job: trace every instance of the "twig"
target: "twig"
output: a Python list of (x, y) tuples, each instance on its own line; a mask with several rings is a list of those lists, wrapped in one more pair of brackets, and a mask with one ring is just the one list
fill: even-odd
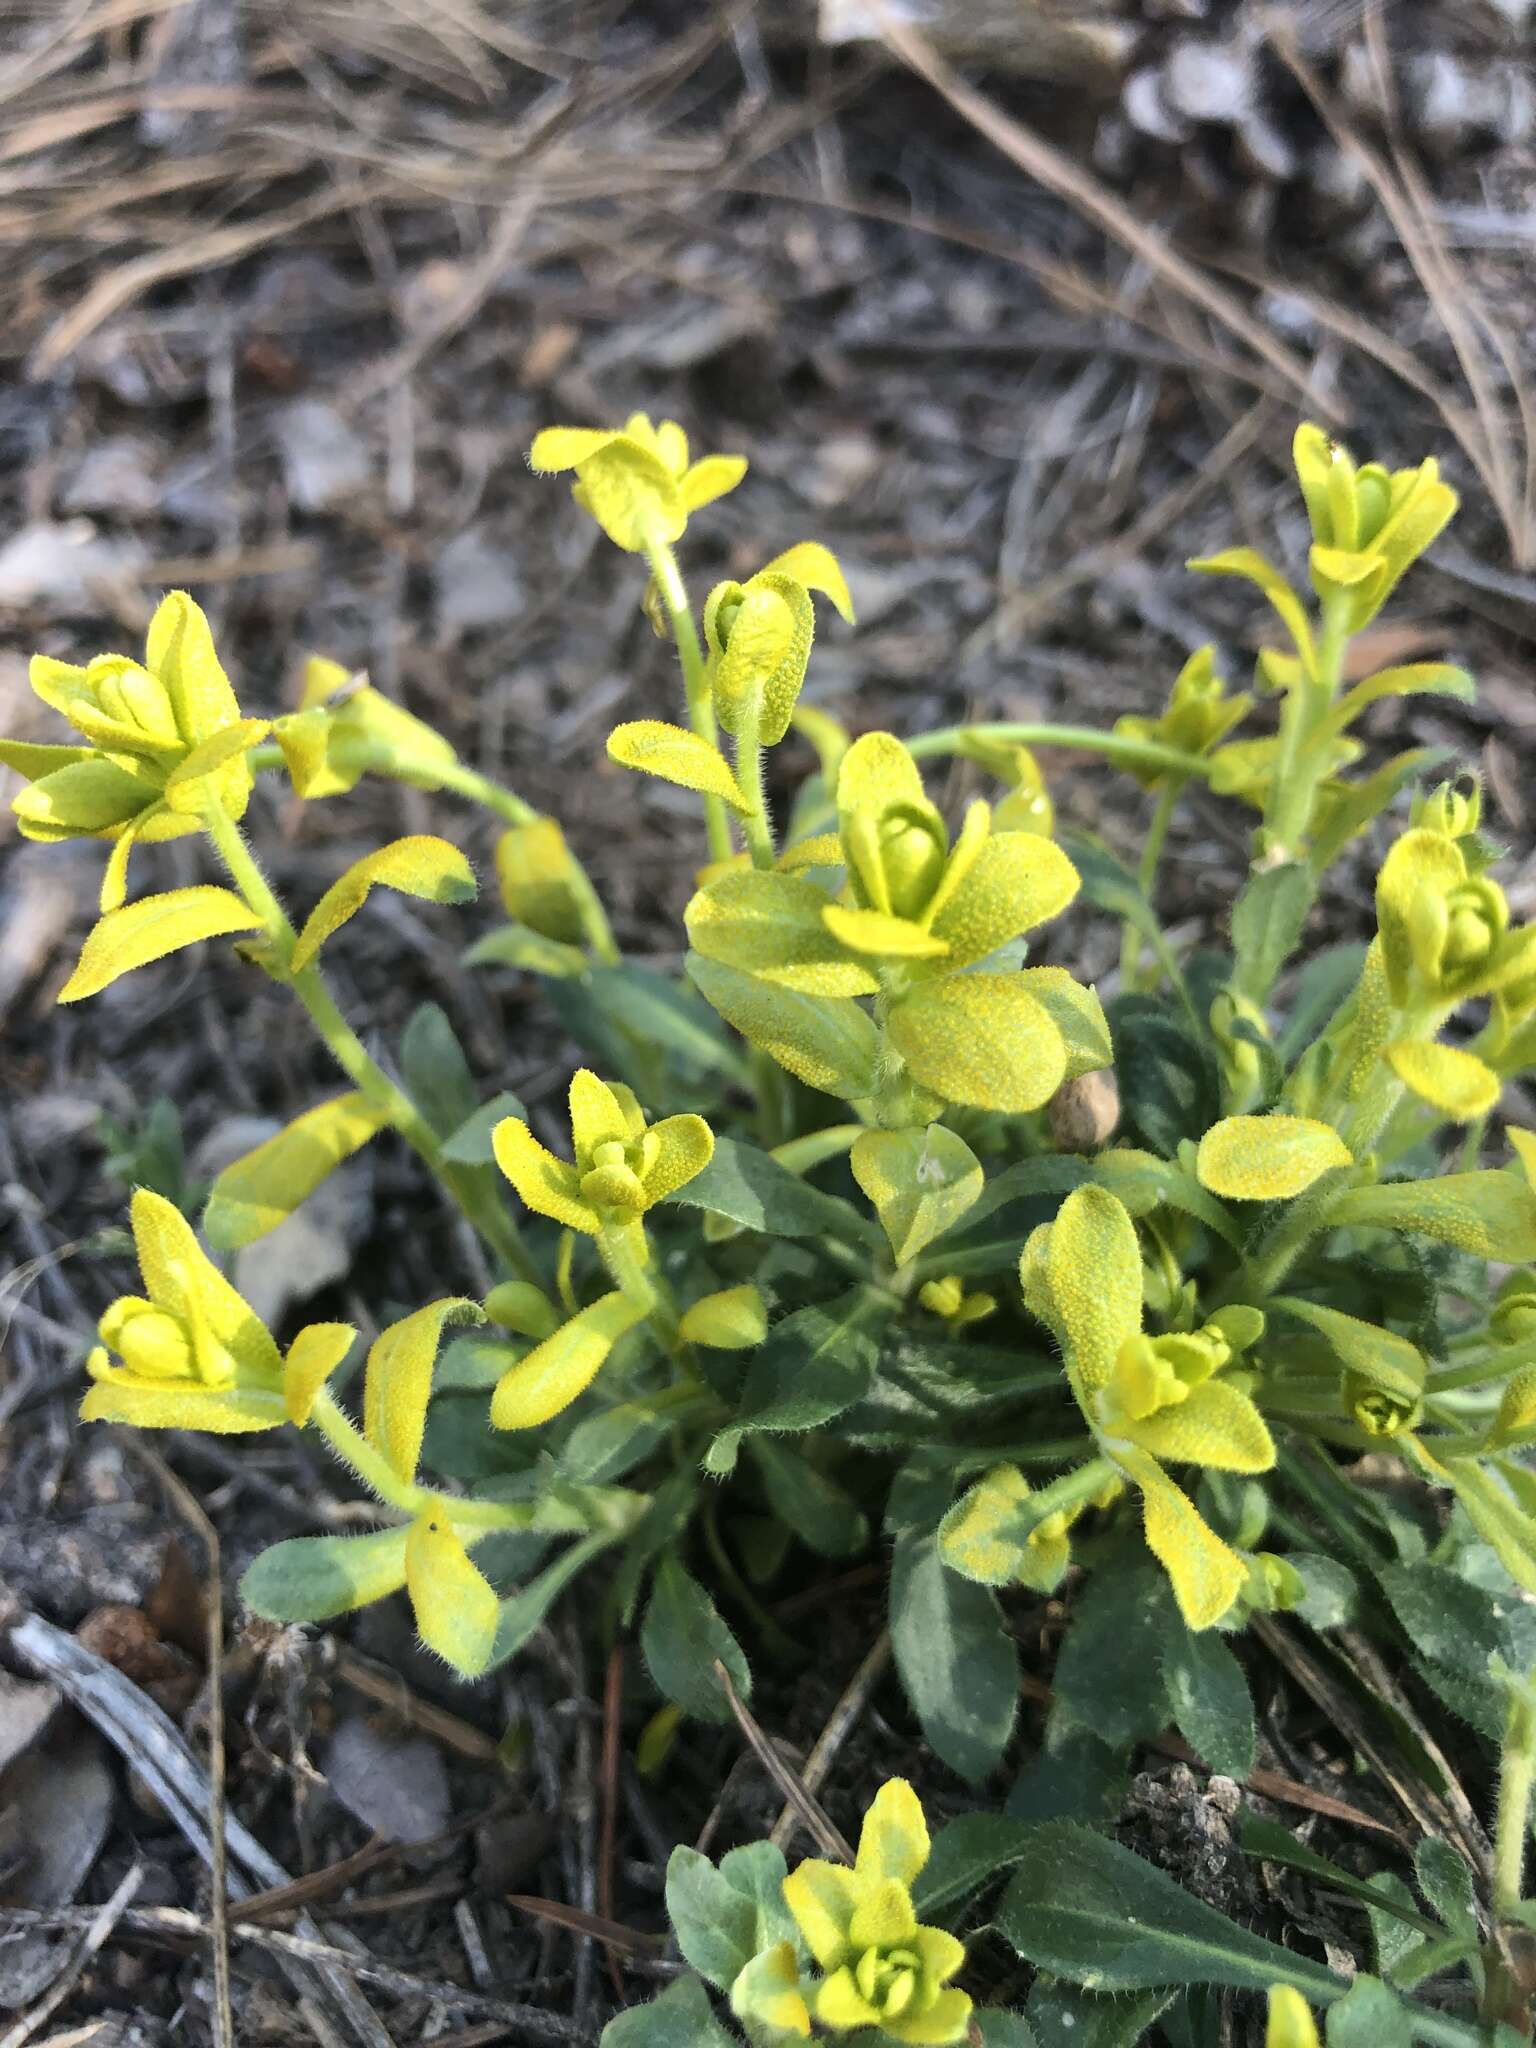
[[(207, 1776), (168, 1717), (139, 1687), (77, 1640), (35, 1614), (28, 1614), (10, 1630), (9, 1645), (28, 1667), (51, 1680), (127, 1760), (200, 1858), (211, 1867), (214, 1854), (204, 1819), (210, 1797)], [(396, 2048), (348, 1972), (367, 1959), (328, 1949), (316, 1976), (302, 1972), (296, 1984), (307, 1993), (319, 1987), (365, 2048)], [(227, 1889), (243, 1899), (257, 1883), (268, 1888), (291, 1883), (287, 1872), (236, 1819), (224, 1826), (228, 1852), (254, 1884), (232, 1866), (227, 1873)], [(201, 1936), (203, 1924), (189, 1916)]]
[(852, 1849), (810, 1794), (800, 1779), (786, 1764), (738, 1696), (729, 1672), (723, 1662), (717, 1658), (714, 1664), (714, 1674), (751, 1749), (824, 1852), (839, 1861), (850, 1865), (855, 1861)]
[[(623, 1692), (624, 1645), (615, 1643), (610, 1655), (605, 1679), (602, 1760), (602, 1808), (599, 1846), (597, 1900), (600, 1915), (609, 1921), (613, 1920), (614, 1906), (613, 1886), (619, 1789), (621, 1716)], [(606, 1952), (609, 1974), (616, 1996), (623, 1996), (622, 1973), (612, 1947)]]
[[(422, 1978), (309, 1936), (254, 1926), (236, 1927), (235, 1939), (326, 1973), (360, 1977), (402, 1997), (485, 2016), (522, 2030), (529, 2041), (586, 2044), (594, 2037), (571, 2020), (531, 2005), (515, 2004), (449, 1983)], [(209, 1929), (199, 1915), (182, 1908), (151, 1908), (121, 1913), (117, 1923), (121, 1931), (142, 1936), (206, 1941)], [(69, 1908), (37, 1909), (0, 1907), (0, 1927), (58, 1929), (88, 1924), (92, 1914)], [(396, 2047), (381, 2030), (380, 2039), (389, 2048)]]
[(402, 1720), (475, 1762), (499, 1764), (500, 1752), (494, 1739), (458, 1716), (413, 1694), (396, 1672), (363, 1657), (356, 1652), (337, 1646), (329, 1666), (332, 1675), (347, 1686), (391, 1710)]
[[(845, 1740), (857, 1723), (890, 1660), (892, 1648), (890, 1633), (882, 1631), (839, 1699), (810, 1752), (800, 1778), (807, 1795), (815, 1796)], [(772, 1843), (782, 1850), (790, 1843), (802, 1817), (793, 1799), (786, 1804), (769, 1836)]]
[(193, 1528), (203, 1546), (210, 1581), (205, 1591), (208, 1722), (208, 1825), (215, 2040), (218, 2048), (234, 2048), (230, 1977), (225, 1809), (226, 1752), (223, 1701), (223, 1625), (221, 1547), (217, 1532), (190, 1490), (147, 1440), (131, 1430), (113, 1431), (116, 1441), (149, 1467), (184, 1520)]
[(82, 1937), (64, 1967), (42, 1998), (0, 2039), (0, 2048), (21, 2048), (68, 1996), (94, 1955), (99, 1952), (123, 1916), (142, 1883), (145, 1865), (136, 1859), (107, 1902), (95, 1911)]

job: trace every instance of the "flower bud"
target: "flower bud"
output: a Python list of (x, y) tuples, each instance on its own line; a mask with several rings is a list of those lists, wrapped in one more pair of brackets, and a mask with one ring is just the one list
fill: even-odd
[(1411, 808), (1410, 823), (1455, 839), (1466, 837), (1477, 832), (1481, 822), (1481, 789), (1475, 779), (1467, 778), (1464, 788), (1448, 781), (1427, 795), (1416, 796)]
[(1415, 1427), (1422, 1418), (1423, 1401), (1389, 1391), (1356, 1373), (1346, 1372), (1343, 1381), (1343, 1398), (1357, 1425), (1372, 1436), (1393, 1436), (1405, 1428)]
[(947, 834), (938, 813), (926, 805), (899, 802), (882, 816), (879, 826), (879, 853), (893, 914), (917, 919), (927, 906), (943, 874), (948, 852)]
[(544, 937), (568, 944), (579, 942), (585, 933), (576, 881), (578, 870), (557, 820), (542, 816), (504, 832), (496, 848), (496, 868), (503, 902), (510, 916)]
[(1536, 1273), (1529, 1268), (1512, 1271), (1500, 1285), (1490, 1317), (1490, 1332), (1496, 1342), (1505, 1345), (1528, 1341), (1536, 1337)]

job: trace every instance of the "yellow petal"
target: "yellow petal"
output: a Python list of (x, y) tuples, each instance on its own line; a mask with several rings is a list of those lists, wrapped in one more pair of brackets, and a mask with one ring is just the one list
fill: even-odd
[(1252, 1399), (1218, 1379), (1209, 1379), (1191, 1388), (1183, 1402), (1162, 1409), (1125, 1429), (1136, 1443), (1162, 1461), (1191, 1463), (1212, 1469), (1247, 1474), (1271, 1470), (1277, 1454), (1269, 1430)]
[(644, 1311), (616, 1290), (580, 1311), (503, 1375), (492, 1396), (490, 1417), (493, 1428), (510, 1430), (534, 1427), (562, 1412), (592, 1383), (618, 1339), (642, 1319)]
[(447, 1503), (437, 1500), (411, 1524), (405, 1547), (406, 1582), (422, 1641), (467, 1679), (480, 1676), (491, 1658), (499, 1620), (499, 1604), (493, 1589), (469, 1557), (465, 1545), (449, 1519)]
[(746, 458), (733, 455), (714, 455), (704, 457), (687, 468), (680, 477), (679, 490), (684, 508), (691, 513), (716, 500), (736, 487), (745, 475), (748, 467)]
[(1034, 833), (1004, 832), (989, 836), (971, 867), (931, 924), (936, 936), (948, 941), (951, 959), (960, 966), (983, 958), (1019, 935), (1060, 914), (1076, 896), (1081, 882), (1073, 863), (1054, 841)]
[(657, 1141), (655, 1151), (643, 1174), (643, 1185), (648, 1206), (665, 1199), (701, 1172), (713, 1156), (714, 1138), (707, 1123), (697, 1115), (684, 1114), (668, 1117), (653, 1127), (649, 1136)]
[(358, 1333), (353, 1326), (341, 1323), (318, 1323), (304, 1327), (293, 1340), (283, 1363), (283, 1398), (288, 1419), (299, 1427), (307, 1423), (316, 1398), (328, 1377), (341, 1364)]
[(156, 1305), (172, 1311), (190, 1324), (199, 1319), (209, 1334), (248, 1374), (278, 1382), (280, 1359), (275, 1341), (244, 1299), (204, 1254), (189, 1223), (172, 1203), (150, 1190), (138, 1189), (130, 1201), (130, 1222), (145, 1290)]
[(860, 1896), (850, 1923), (849, 1938), (855, 1950), (892, 1948), (909, 1940), (916, 1934), (917, 1923), (908, 1886), (896, 1877), (866, 1877), (862, 1871), (856, 1871), (860, 1886)]
[(1352, 1156), (1335, 1130), (1316, 1119), (1279, 1115), (1230, 1117), (1216, 1124), (1202, 1137), (1197, 1156), (1197, 1174), (1202, 1185), (1218, 1195), (1234, 1199), (1270, 1201), (1291, 1198), (1309, 1188), (1324, 1172), (1353, 1163)]
[(844, 619), (851, 624), (856, 620), (850, 593), (842, 570), (831, 550), (817, 542), (801, 542), (790, 547), (766, 565), (763, 574), (777, 573), (789, 576), (809, 589), (827, 596)]
[(932, 2005), (922, 2012), (882, 2022), (885, 2033), (908, 2048), (948, 2048), (967, 2039), (973, 2002), (968, 1995), (954, 1988), (942, 1990)]
[(260, 928), (261, 921), (232, 890), (200, 884), (151, 896), (111, 911), (99, 920), (85, 941), (77, 966), (56, 999), (61, 1003), (73, 1002), (100, 992), (125, 973), (202, 940)]
[(97, 1379), (81, 1403), (80, 1416), (83, 1421), (108, 1421), (141, 1428), (191, 1429), (211, 1433), (248, 1433), (280, 1426), (287, 1419), (280, 1391), (240, 1386), (218, 1388), (138, 1378), (110, 1371)]
[(1212, 1625), (1228, 1611), (1247, 1579), (1242, 1559), (1212, 1531), (1189, 1500), (1148, 1453), (1127, 1447), (1115, 1450), (1116, 1459), (1142, 1491), (1146, 1542), (1167, 1572), (1185, 1623), (1197, 1632)]
[(615, 1090), (589, 1069), (581, 1068), (574, 1072), (568, 1089), (568, 1106), (575, 1159), (579, 1162), (586, 1161), (598, 1145), (608, 1142), (627, 1144), (634, 1134), (627, 1105)]
[(608, 756), (622, 765), (693, 791), (719, 798), (743, 816), (753, 808), (720, 750), (695, 732), (661, 721), (647, 720), (621, 724), (610, 733), (607, 743)]
[(920, 1802), (909, 1782), (898, 1777), (884, 1782), (865, 1814), (854, 1868), (861, 1882), (880, 1883), (891, 1881), (910, 1888), (925, 1865), (930, 1851), (930, 1837)]
[(1133, 1224), (1123, 1204), (1105, 1189), (1091, 1185), (1069, 1193), (1045, 1239), (1045, 1274), (1051, 1306), (1071, 1355), (1071, 1362), (1085, 1386), (1093, 1390), (1107, 1383), (1123, 1345), (1140, 1331), (1143, 1299), (1140, 1249)]
[(861, 736), (847, 751), (839, 766), (836, 795), (839, 813), (868, 809), (880, 811), (902, 801), (924, 802), (925, 794), (918, 765), (902, 742), (890, 733), (878, 731)]
[(762, 1343), (767, 1333), (767, 1308), (756, 1285), (745, 1284), (709, 1293), (693, 1303), (681, 1318), (680, 1331), (685, 1341), (710, 1348), (728, 1350), (751, 1349)]
[(820, 1859), (806, 1859), (783, 1881), (783, 1898), (814, 1960), (825, 1972), (837, 1969), (850, 1953), (849, 1927), (862, 1890), (852, 1870)]
[(444, 1324), (484, 1320), (478, 1304), (464, 1297), (449, 1297), (438, 1300), (388, 1326), (373, 1342), (367, 1360), (364, 1393), (364, 1432), (371, 1445), (384, 1456), (397, 1476), (408, 1484), (414, 1480), (421, 1447), (435, 1361)]
[(1269, 1988), (1265, 2048), (1321, 2048), (1321, 2040), (1309, 2008), (1300, 1993), (1290, 1986), (1276, 1985)]
[(358, 1151), (389, 1119), (358, 1090), (317, 1105), (222, 1171), (213, 1184), (203, 1216), (203, 1227), (211, 1243), (221, 1250), (235, 1250), (271, 1232), (304, 1201), (338, 1164)]
[(826, 904), (822, 912), (824, 924), (841, 945), (863, 955), (893, 959), (939, 959), (951, 952), (948, 943), (907, 918), (872, 909)]
[(442, 839), (431, 835), (413, 835), (390, 843), (353, 864), (323, 895), (300, 932), (292, 957), (293, 971), (300, 972), (313, 960), (326, 940), (361, 908), (372, 888), (381, 885), (436, 903), (461, 903), (474, 897), (477, 887), (472, 869), (462, 853)]
[(166, 688), (183, 741), (193, 746), (240, 720), (240, 710), (234, 692), (216, 654), (210, 625), (203, 611), (186, 592), (173, 591), (164, 598), (151, 619), (146, 638), (146, 666)]
[(851, 1969), (845, 1966), (837, 1970), (822, 1983), (816, 1994), (815, 2011), (817, 2019), (837, 2033), (874, 2025), (880, 2021), (880, 2012), (865, 1999), (859, 1990)]
[(555, 427), (543, 430), (535, 438), (528, 456), (529, 466), (537, 473), (549, 474), (574, 469), (619, 439), (617, 429), (584, 429)]
[(1496, 1073), (1474, 1054), (1448, 1045), (1418, 1041), (1406, 1041), (1386, 1046), (1384, 1055), (1401, 1081), (1416, 1095), (1457, 1122), (1468, 1122), (1486, 1115), (1497, 1104), (1502, 1085)]
[(950, 1103), (1019, 1114), (1039, 1107), (1055, 1093), (1066, 1073), (1066, 1049), (1059, 1029), (1016, 974), (960, 973), (923, 985), (893, 1006), (887, 1024), (888, 1035), (918, 1080)]
[(496, 1126), (491, 1137), (496, 1162), (527, 1207), (569, 1228), (597, 1236), (602, 1226), (597, 1213), (580, 1198), (580, 1179), (573, 1166), (550, 1152), (534, 1137), (525, 1121), (509, 1117)]

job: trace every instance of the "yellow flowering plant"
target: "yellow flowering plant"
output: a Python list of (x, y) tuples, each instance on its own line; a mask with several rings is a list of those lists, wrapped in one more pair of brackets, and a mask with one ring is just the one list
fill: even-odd
[[(1021, 2041), (1010, 2016), (972, 2012), (948, 1915), (1010, 1867), (997, 1925), (1023, 1957), (1082, 1993), (1176, 1994), (1197, 1949), (1210, 1981), (1276, 1992), (1271, 2037), (1304, 2044), (1311, 2005), (1436, 2042), (1521, 2024), (1515, 1951), (1536, 1746), (1526, 1594), (1536, 1594), (1536, 1136), (1499, 1119), (1507, 1084), (1536, 1070), (1536, 933), (1505, 896), (1473, 782), (1427, 785), (1434, 758), (1417, 746), (1370, 765), (1361, 713), (1421, 693), (1469, 697), (1468, 675), (1437, 661), (1356, 674), (1350, 647), (1456, 509), (1433, 461), (1392, 471), (1303, 426), (1293, 452), (1311, 535), (1305, 589), (1249, 547), (1191, 565), (1257, 586), (1287, 636), (1237, 692), (1204, 648), (1174, 678), (1163, 710), (1093, 727), (984, 720), (915, 734), (849, 729), (813, 700), (816, 633), (854, 625), (856, 596), (826, 543), (803, 539), (695, 602), (675, 549), (746, 466), (639, 414), (617, 429), (547, 428), (532, 468), (573, 477), (576, 508), (648, 573), (634, 598), (677, 654), (676, 718), (626, 717), (607, 738), (608, 761), (699, 798), (702, 860), (681, 912), (674, 971), (626, 957), (572, 837), (358, 673), (314, 656), (296, 708), (248, 715), (191, 596), (166, 597), (138, 657), (36, 658), (32, 684), (77, 738), (0, 745), (26, 836), (104, 842), (100, 911), (59, 999), (68, 1004), (208, 939), (289, 991), (339, 1068), (340, 1086), (217, 1176), (199, 1223), (147, 1188), (130, 1205), (144, 1289), (108, 1307), (86, 1361), (85, 1418), (142, 1427), (314, 1431), (373, 1500), (376, 1529), (279, 1543), (246, 1572), (246, 1603), (272, 1620), (318, 1623), (404, 1589), (424, 1643), (469, 1679), (518, 1654), (566, 1587), (594, 1566), (589, 1624), (609, 1644), (632, 1632), (667, 1720), (725, 1721), (750, 1699), (753, 1667), (803, 1654), (767, 1607), (817, 1560), (881, 1559), (893, 1660), (914, 1726), (942, 1768), (983, 1785), (1017, 1741), (1022, 1612), (1047, 1600), (1056, 1652), (1046, 1728), (1004, 1814), (964, 1814), (933, 1840), (903, 1780), (881, 1791), (849, 1868), (823, 1857), (789, 1872), (764, 1843), (675, 1869), (668, 1900), (693, 1977), (615, 2025), (615, 2042), (727, 2040), (709, 1986), (750, 2040)], [(1502, 1774), (1480, 1929), (1442, 1931), (1479, 2012), (1424, 2016), (1404, 1971), (1360, 1993), (1220, 1920), (1180, 1948), (1195, 1901), (1089, 1827), (1136, 1743), (1172, 1722), (1207, 1763), (1242, 1781), (1257, 1754), (1249, 1663), (1297, 1630), (1365, 1633), (1474, 1727)], [(487, 813), (502, 909), (465, 957), (488, 975), (531, 974), (576, 1056), (563, 1117), (476, 1074), (440, 1010), (418, 1012), (394, 1055), (368, 1047), (337, 1005), (325, 969), (376, 888), (461, 907), (479, 890), (470, 835), (410, 832), (309, 883), (299, 915), (261, 869), (264, 780), (281, 775), (300, 801), (340, 801), (370, 776)], [(350, 1397), (351, 1326), (264, 1329), (219, 1264), (277, 1227), (363, 1146), (404, 1142), (481, 1242), (489, 1277), (381, 1323)], [(1215, 944), (1183, 951), (1157, 914), (1162, 851), (1192, 789), (1257, 811), (1249, 862)], [(1057, 815), (1045, 768), (1062, 746), (1092, 753), (1153, 805), (1135, 863)], [(1309, 925), (1339, 851), (1369, 834), (1379, 854), (1372, 928), (1357, 945), (1308, 951)], [(207, 878), (128, 896), (130, 849), (201, 833)], [(1083, 1945), (1105, 1898), (1143, 1898), (1154, 1929), (1112, 1968)], [(1072, 969), (1085, 920), (1120, 927), (1120, 968), (1093, 986)]]

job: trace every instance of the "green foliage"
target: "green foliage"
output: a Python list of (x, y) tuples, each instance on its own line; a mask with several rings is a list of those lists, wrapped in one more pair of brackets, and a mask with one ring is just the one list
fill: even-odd
[[(1389, 667), (1347, 686), (1352, 643), (1456, 509), (1433, 461), (1391, 472), (1303, 426), (1293, 452), (1311, 537), (1305, 590), (1250, 546), (1191, 565), (1254, 586), (1287, 639), (1258, 656), (1254, 694), (1229, 689), (1208, 647), (1185, 663), (1158, 714), (1123, 717), (1109, 734), (1014, 724), (854, 737), (802, 700), (822, 601), (852, 625), (853, 601), (832, 552), (806, 540), (693, 603), (673, 546), (746, 467), (638, 414), (620, 429), (548, 428), (533, 445), (535, 471), (573, 474), (577, 507), (650, 573), (637, 598), (679, 657), (679, 720), (625, 720), (608, 739), (611, 761), (698, 796), (708, 845), (669, 970), (623, 960), (591, 878), (558, 822), (469, 769), (440, 736), (334, 661), (310, 661), (300, 708), (269, 726), (244, 715), (198, 606), (177, 592), (155, 611), (143, 657), (33, 663), (33, 685), (82, 743), (0, 742), (27, 837), (104, 843), (101, 914), (60, 997), (72, 1004), (179, 950), (221, 940), (293, 993), (346, 1080), (217, 1177), (202, 1218), (208, 1244), (229, 1254), (281, 1224), (361, 1145), (405, 1141), (483, 1241), (489, 1286), (375, 1316), (359, 1404), (345, 1386), (349, 1324), (269, 1332), (199, 1242), (173, 1117), (108, 1135), (126, 1178), (143, 1289), (109, 1305), (88, 1358), (84, 1416), (148, 1428), (313, 1429), (378, 1505), (378, 1530), (282, 1542), (250, 1564), (244, 1598), (269, 1619), (310, 1624), (405, 1590), (423, 1642), (469, 1679), (519, 1654), (573, 1584), (603, 1638), (637, 1630), (645, 1682), (670, 1714), (725, 1725), (765, 1660), (807, 1654), (769, 1611), (830, 1559), (889, 1559), (889, 1637), (910, 1735), (975, 1787), (1006, 1764), (1018, 1724), (1021, 1640), (1055, 1645), (1050, 1712), (1003, 1813), (963, 1813), (934, 1845), (902, 1780), (876, 1800), (854, 1870), (815, 1861), (789, 1877), (767, 1844), (672, 1862), (668, 1904), (691, 1975), (609, 2029), (610, 2047), (707, 2048), (744, 2032), (756, 2048), (819, 2034), (1004, 2048), (1212, 2038), (1203, 1986), (1269, 1991), (1271, 2048), (1333, 2043), (1477, 2040), (1472, 2023), (1402, 1995), (1436, 1971), (1478, 1995), (1483, 2028), (1524, 2026), (1510, 1930), (1530, 1924), (1523, 1859), (1536, 1761), (1536, 1472), (1536, 1136), (1490, 1129), (1506, 1084), (1536, 1072), (1536, 940), (1497, 880), (1474, 784), (1405, 793), (1431, 760), (1417, 748), (1365, 766), (1361, 713), (1424, 693), (1466, 700), (1472, 679), (1441, 662)], [(1478, 1743), (1497, 1799), (1491, 1860), (1425, 1841), (1404, 1876), (1355, 1877), (1266, 1824), (1248, 1846), (1355, 1901), (1376, 1929), (1379, 1973), (1354, 1984), (1224, 1918), (1105, 1835), (1140, 1743), (1172, 1724), (1211, 1769), (1244, 1781), (1257, 1764), (1255, 1659), (1289, 1629), (1321, 1660), (1352, 1627)], [(363, 853), (295, 925), (242, 834), (257, 775), (282, 768), (304, 801), (346, 794), (367, 774), (470, 800), (495, 814), (501, 924), (466, 958), (535, 976), (556, 1023), (592, 1060), (570, 1078), (567, 1133), (475, 1071), (441, 1009), (417, 1012), (387, 1073), (342, 1016), (324, 977), (375, 886), (455, 907), (476, 894), (475, 866), (453, 840), (416, 834)], [(1185, 954), (1158, 913), (1160, 847), (1189, 784), (1251, 812), (1251, 860), (1209, 949)], [(1157, 804), (1135, 865), (1086, 835), (1060, 837), (1039, 754), (1091, 742)], [(948, 1917), (1006, 1878), (996, 1923), (1038, 1973), (1027, 2013), (970, 2008)], [(1341, 849), (1370, 830), (1380, 857), (1368, 939), (1305, 958)], [(207, 840), (206, 879), (128, 899), (129, 852), (194, 833)], [(1435, 1779), (1431, 1755), (1343, 1662), (1325, 1662), (1383, 1748)], [(1119, 924), (1121, 971), (1100, 993), (1069, 970), (1087, 924)], [(764, 749), (817, 757), (780, 820), (765, 801)], [(940, 807), (944, 756), (964, 763), (968, 801)], [(1275, 699), (1275, 730), (1244, 728), (1258, 693)]]

